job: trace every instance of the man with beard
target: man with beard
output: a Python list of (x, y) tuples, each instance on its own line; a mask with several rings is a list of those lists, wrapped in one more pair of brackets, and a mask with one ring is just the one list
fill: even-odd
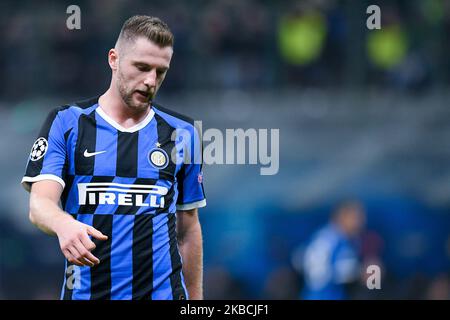
[(124, 23), (115, 46), (108, 54), (108, 61), (113, 73), (109, 89), (99, 97), (82, 102), (59, 107), (49, 114), (31, 151), (22, 184), (30, 193), (30, 221), (44, 232), (57, 236), (66, 261), (64, 282), (60, 299), (202, 299), (202, 236), (197, 209), (206, 205), (202, 182), (200, 137), (191, 119), (156, 105), (153, 100), (169, 69), (173, 51), (173, 36), (167, 25), (158, 18), (147, 16), (133, 16)]

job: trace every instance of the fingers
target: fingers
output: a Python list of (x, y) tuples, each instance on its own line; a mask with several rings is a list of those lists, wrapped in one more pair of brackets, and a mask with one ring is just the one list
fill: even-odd
[(67, 260), (71, 263), (78, 266), (84, 266), (84, 264), (76, 258), (74, 254), (72, 254), (71, 250), (67, 249), (63, 249), (62, 251)]
[(75, 241), (74, 246), (78, 253), (76, 256), (77, 259), (83, 262), (85, 262), (84, 264), (88, 266), (92, 267), (100, 262), (98, 258), (93, 255), (83, 244), (80, 240), (76, 240), (78, 241)]
[(81, 242), (86, 249), (90, 251), (94, 250), (96, 247), (95, 243), (91, 240), (87, 233), (85, 234), (83, 234), (80, 239)]
[(99, 231), (96, 229), (92, 227), (88, 227), (87, 230), (88, 234), (99, 240), (107, 240), (108, 238), (107, 236), (103, 234)]
[(58, 236), (61, 248), (63, 253), (69, 262), (79, 266), (87, 266), (92, 267), (99, 264), (101, 261), (90, 252), (96, 248), (95, 243), (90, 239), (89, 235), (90, 235), (99, 240), (106, 240), (108, 237), (92, 227), (74, 220), (73, 224), (68, 224), (61, 228)]
[(96, 247), (93, 242), (88, 239), (87, 235), (85, 235), (85, 239), (87, 237), (86, 246), (84, 245), (80, 239), (76, 239), (71, 242), (70, 245), (66, 245), (63, 249), (63, 253), (68, 260), (70, 262), (78, 266), (87, 266), (92, 267), (100, 263), (100, 260), (96, 257), (89, 251)]

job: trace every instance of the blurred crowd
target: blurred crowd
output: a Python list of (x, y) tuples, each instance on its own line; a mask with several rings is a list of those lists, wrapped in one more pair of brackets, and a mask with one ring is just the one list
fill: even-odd
[(108, 83), (109, 71), (106, 58), (108, 50), (113, 46), (123, 21), (133, 14), (146, 14), (159, 16), (169, 24), (175, 35), (175, 58), (165, 85), (170, 92), (198, 89), (239, 89), (243, 90), (308, 86), (339, 88), (347, 86), (376, 86), (384, 88), (415, 91), (449, 83), (450, 77), (447, 58), (450, 52), (450, 47), (445, 39), (450, 29), (450, 3), (442, 0), (415, 0), (377, 1), (381, 9), (381, 30), (368, 30), (366, 26), (368, 1), (321, 0), (291, 1), (250, 0), (246, 1), (219, 0), (169, 1), (120, 0), (76, 1), (81, 11), (81, 30), (68, 30), (66, 25), (68, 1), (25, 1), (2, 1), (0, 13), (1, 58), (0, 65), (1, 96), (13, 100), (36, 95), (54, 94), (63, 95), (91, 95), (103, 90)]

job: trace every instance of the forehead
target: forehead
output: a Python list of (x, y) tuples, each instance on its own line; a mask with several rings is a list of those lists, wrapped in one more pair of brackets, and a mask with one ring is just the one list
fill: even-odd
[(132, 50), (127, 50), (126, 59), (132, 60), (132, 62), (141, 62), (146, 63), (151, 65), (155, 65), (169, 67), (171, 58), (173, 53), (173, 49), (169, 46), (165, 47), (160, 47), (153, 42), (143, 37), (138, 37), (135, 41), (131, 49)]

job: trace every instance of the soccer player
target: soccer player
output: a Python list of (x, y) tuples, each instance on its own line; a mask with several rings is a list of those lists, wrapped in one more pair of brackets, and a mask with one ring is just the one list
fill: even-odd
[(360, 259), (358, 247), (358, 236), (363, 229), (365, 224), (365, 212), (363, 207), (359, 202), (349, 201), (341, 204), (333, 214), (329, 223), (318, 231), (316, 232), (311, 241), (306, 248), (303, 259), (300, 263), (299, 269), (303, 269), (305, 284), (302, 294), (302, 298), (313, 300), (340, 300), (349, 298), (349, 289), (357, 284), (360, 278)]
[(155, 104), (153, 100), (169, 69), (173, 51), (173, 36), (167, 25), (158, 18), (147, 16), (133, 16), (124, 23), (114, 48), (109, 51), (108, 60), (112, 73), (110, 87), (104, 94), (91, 100), (59, 107), (50, 113), (31, 151), (22, 184), (30, 193), (30, 221), (48, 234), (57, 236), (66, 261), (64, 281), (60, 299), (202, 299), (202, 236), (197, 209), (206, 205), (202, 182), (201, 163), (198, 159), (201, 152), (200, 136), (190, 119)]

